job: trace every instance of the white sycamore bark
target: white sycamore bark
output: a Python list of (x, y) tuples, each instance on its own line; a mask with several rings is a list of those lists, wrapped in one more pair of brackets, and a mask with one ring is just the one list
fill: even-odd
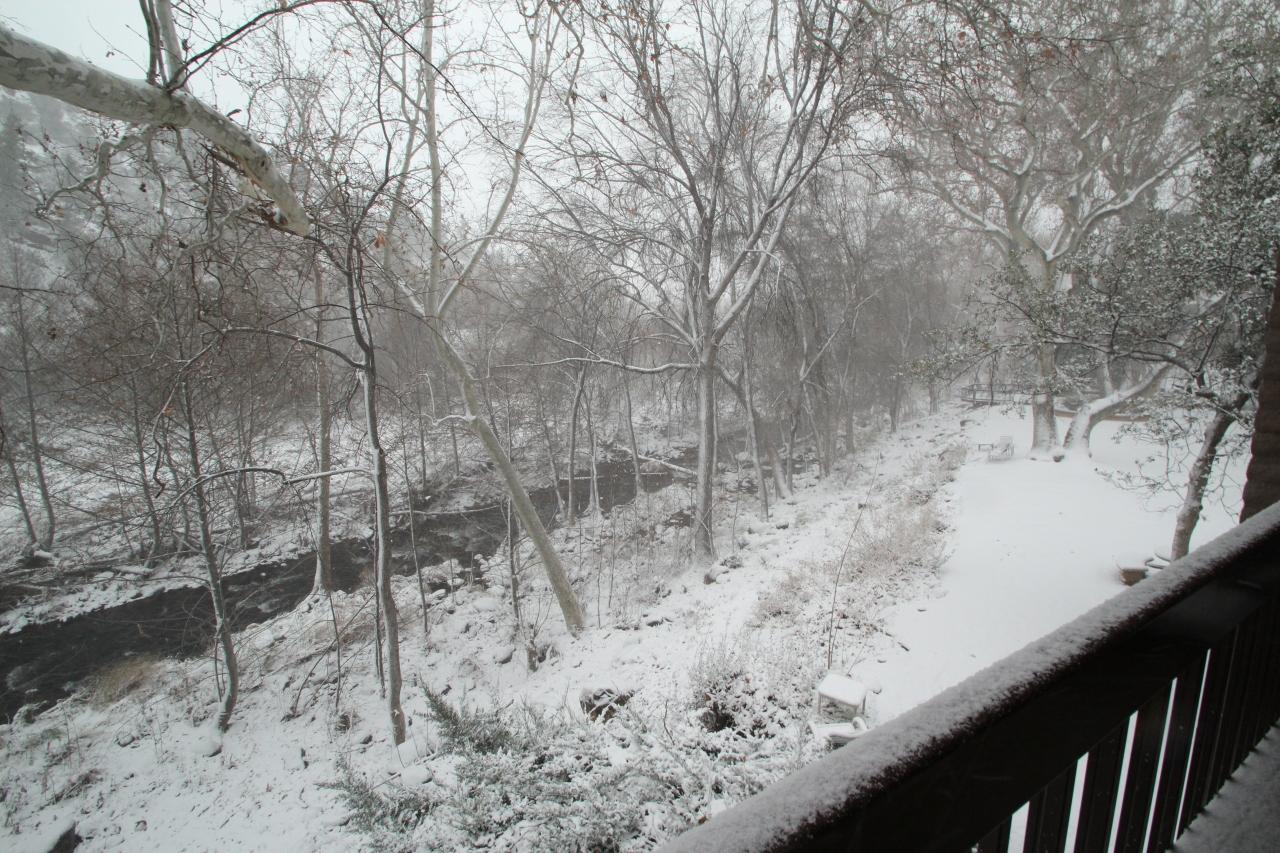
[(1101, 398), (1083, 403), (1074, 415), (1063, 443), (1065, 449), (1072, 452), (1081, 451), (1088, 455), (1091, 432), (1098, 422), (1132, 402), (1156, 389), (1172, 368), (1173, 364), (1163, 364), (1150, 371), (1139, 380), (1115, 390)]
[(190, 129), (230, 155), (277, 206), (277, 225), (300, 235), (307, 235), (310, 222), (300, 202), (265, 150), (245, 129), (183, 90), (172, 91), (114, 74), (0, 25), (0, 85), (16, 90), (43, 94), (113, 119), (132, 123)]
[(424, 108), (427, 116), (425, 131), (432, 180), (429, 276), (425, 294), (412, 291), (402, 277), (397, 283), (432, 332), (436, 355), (458, 384), (466, 411), (466, 421), (502, 475), (512, 499), (512, 507), (536, 549), (570, 632), (576, 636), (585, 627), (585, 618), (561, 560), (505, 449), (482, 415), (474, 379), (468, 366), (446, 336), (445, 319), (454, 297), (467, 286), (504, 221), (520, 182), (525, 152), (538, 115), (554, 34), (545, 33), (545, 48), (539, 57), (539, 36), (531, 37), (526, 98), (521, 135), (513, 151), (508, 187), (486, 230), (462, 271), (446, 290), (443, 279), (442, 202), (440, 191), (444, 178), (440, 155), (436, 109), (436, 69), (432, 61), (436, 10), (434, 0), (425, 0), (423, 8), (428, 30), (424, 43)]

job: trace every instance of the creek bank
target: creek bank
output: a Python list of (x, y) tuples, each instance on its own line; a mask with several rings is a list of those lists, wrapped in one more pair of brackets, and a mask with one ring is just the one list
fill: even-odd
[[(194, 581), (190, 585), (157, 589), (148, 594), (60, 620), (31, 623), (16, 631), (0, 635), (0, 720), (11, 720), (24, 705), (41, 711), (71, 693), (79, 683), (99, 669), (131, 655), (193, 656), (206, 652), (213, 638), (213, 613), (207, 586)], [(398, 574), (412, 574), (421, 565), (432, 589), (446, 588), (451, 579), (428, 568), (452, 561), (469, 568), (477, 557), (491, 557), (505, 540), (507, 527), (506, 501), (436, 512), (429, 509), (433, 501), (415, 498), (412, 533), (405, 515), (391, 533), (393, 567)], [(316, 552), (307, 551), (287, 558), (270, 558), (223, 577), (224, 594), (233, 630), (240, 630), (295, 608), (313, 589)], [(334, 587), (349, 592), (366, 582), (373, 563), (370, 541), (360, 538), (336, 539), (331, 545)], [(636, 498), (636, 480), (629, 460), (598, 463), (599, 504), (604, 512)], [(561, 480), (559, 501), (554, 486), (531, 490), (530, 495), (544, 524), (552, 528), (560, 518), (556, 511), (567, 495), (567, 481)], [(641, 487), (648, 493), (669, 486), (675, 481), (671, 470), (647, 471), (641, 466)], [(575, 479), (574, 506), (585, 511), (589, 500), (589, 477), (579, 473)], [(691, 451), (685, 450), (670, 457), (675, 464), (686, 462)], [(465, 478), (451, 487), (461, 492), (475, 484)]]

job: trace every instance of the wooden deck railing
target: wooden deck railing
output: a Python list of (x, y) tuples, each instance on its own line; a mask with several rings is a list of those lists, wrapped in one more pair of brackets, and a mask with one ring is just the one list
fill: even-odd
[(668, 851), (982, 851), (1008, 851), (1014, 826), (1024, 823), (1024, 851), (1154, 851), (1168, 848), (1280, 716), (1280, 505), (1276, 505), (1084, 616), (676, 839)]
[(991, 405), (1009, 403), (1026, 403), (1030, 401), (1035, 392), (1034, 387), (1026, 384), (1004, 383), (980, 383), (962, 386), (959, 391), (959, 396), (962, 401), (973, 404), (987, 404)]
[[(1035, 387), (1029, 384), (1011, 383), (977, 383), (963, 386), (958, 390), (958, 396), (963, 402), (978, 405), (1025, 404), (1031, 402), (1036, 393)], [(1073, 412), (1083, 399), (1091, 399), (1101, 396), (1101, 390), (1086, 385), (1059, 392), (1056, 396), (1058, 402), (1064, 404), (1067, 415)]]

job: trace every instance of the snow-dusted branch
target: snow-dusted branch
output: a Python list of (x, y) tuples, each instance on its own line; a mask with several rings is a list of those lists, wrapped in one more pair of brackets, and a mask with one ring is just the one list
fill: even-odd
[(133, 80), (96, 67), (86, 61), (0, 26), (0, 84), (12, 89), (46, 95), (113, 119), (139, 124), (190, 129), (228, 154), (277, 206), (276, 224), (301, 236), (308, 233), (310, 222), (299, 200), (266, 151), (245, 129), (183, 90), (170, 92), (141, 80)]
[(691, 363), (679, 362), (669, 362), (653, 366), (642, 366), (600, 357), (575, 357), (571, 356), (547, 361), (502, 364), (494, 365), (495, 369), (546, 367), (570, 364), (585, 365), (599, 365), (612, 367), (629, 372), (641, 374), (659, 374), (683, 370), (694, 370), (697, 366)]
[(228, 327), (219, 329), (219, 333), (224, 335), (233, 333), (252, 334), (258, 334), (277, 337), (327, 352), (337, 357), (350, 367), (359, 370), (364, 370), (366, 366), (355, 360), (338, 348), (313, 339), (280, 330), (254, 327)]

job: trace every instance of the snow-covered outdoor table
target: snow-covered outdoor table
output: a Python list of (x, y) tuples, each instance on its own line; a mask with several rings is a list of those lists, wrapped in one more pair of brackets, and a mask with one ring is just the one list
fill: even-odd
[(816, 705), (820, 711), (824, 699), (846, 708), (860, 716), (865, 714), (867, 688), (864, 684), (841, 674), (832, 672), (823, 677), (816, 688)]

